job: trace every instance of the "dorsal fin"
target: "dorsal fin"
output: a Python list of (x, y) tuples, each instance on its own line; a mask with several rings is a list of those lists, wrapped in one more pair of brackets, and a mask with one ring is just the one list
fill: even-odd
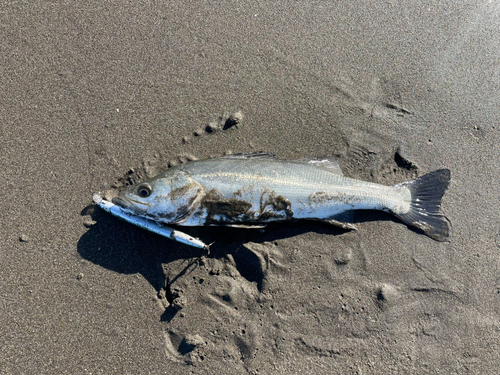
[(274, 154), (261, 151), (257, 151), (259, 152), (254, 152), (246, 154), (242, 153), (235, 154), (231, 155), (222, 156), (221, 158), (228, 158), (247, 159), (257, 159), (255, 158), (264, 159), (276, 159), (276, 157)]
[(343, 175), (343, 174), (335, 156), (326, 156), (322, 157), (307, 158), (295, 160), (297, 162), (309, 164), (322, 169), (338, 175)]
[[(295, 160), (293, 162), (308, 164), (322, 169), (338, 175), (343, 175), (339, 165), (335, 156), (324, 156), (322, 157), (306, 158)], [(223, 156), (220, 158), (237, 159), (277, 159), (274, 154), (261, 151), (250, 153), (247, 154), (241, 153), (230, 155)]]

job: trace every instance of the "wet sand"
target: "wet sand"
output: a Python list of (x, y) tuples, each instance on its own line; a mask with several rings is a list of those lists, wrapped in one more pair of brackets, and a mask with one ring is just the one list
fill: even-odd
[[(0, 374), (70, 373), (75, 374), (264, 374), (497, 373), (500, 357), (499, 198), (500, 120), (500, 6), (492, 1), (410, 3), (318, 2), (273, 5), (252, 1), (186, 4), (181, 1), (142, 4), (111, 2), (88, 5), (72, 2), (39, 3), (3, 2), (0, 6), (0, 145), (2, 221), (0, 236)], [(449, 242), (436, 242), (383, 213), (359, 212), (356, 216), (358, 231), (347, 232), (313, 222), (272, 225), (264, 231), (220, 228), (193, 228), (185, 231), (213, 245), (210, 254), (145, 232), (100, 211), (92, 202), (93, 193), (112, 191), (181, 162), (226, 154), (269, 151), (286, 160), (336, 154), (346, 176), (392, 185), (443, 167), (451, 170), (453, 180), (442, 205), (452, 227)], [(227, 119), (235, 115), (243, 118), (236, 125)]]

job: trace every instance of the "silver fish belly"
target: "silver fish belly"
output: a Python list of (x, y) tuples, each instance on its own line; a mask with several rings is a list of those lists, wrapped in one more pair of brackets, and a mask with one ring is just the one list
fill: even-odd
[(273, 154), (255, 153), (244, 155), (235, 155), (187, 163), (170, 169), (154, 178), (126, 188), (113, 202), (137, 214), (163, 223), (189, 226), (212, 225), (222, 225), (259, 227), (269, 222), (300, 219), (319, 220), (346, 228), (353, 228), (352, 215), (355, 210), (364, 209), (381, 210), (393, 214), (409, 225), (417, 228), (435, 240), (445, 240), (448, 236), (448, 224), (440, 209), (441, 199), (449, 184), (450, 172), (445, 169), (436, 171), (414, 180), (391, 186), (387, 186), (344, 177), (334, 157), (306, 159), (288, 161), (276, 159)]

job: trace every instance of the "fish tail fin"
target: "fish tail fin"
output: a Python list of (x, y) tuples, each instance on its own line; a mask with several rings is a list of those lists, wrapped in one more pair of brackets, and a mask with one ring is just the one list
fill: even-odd
[(400, 219), (408, 225), (417, 228), (430, 237), (438, 241), (445, 241), (449, 235), (449, 224), (448, 220), (441, 211), (441, 201), (443, 196), (449, 185), (451, 175), (449, 169), (440, 169), (410, 181), (395, 185), (395, 187), (404, 187), (410, 190), (411, 194), (411, 200), (410, 209), (407, 213), (397, 215)]

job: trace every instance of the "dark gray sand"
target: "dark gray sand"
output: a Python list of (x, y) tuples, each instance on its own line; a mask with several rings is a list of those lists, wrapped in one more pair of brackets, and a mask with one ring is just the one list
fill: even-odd
[[(232, 2), (103, 2), (83, 5), (78, 2), (2, 2), (0, 6), (0, 174), (2, 178), (0, 242), (0, 374), (342, 374), (497, 373), (500, 360), (500, 236), (499, 232), (500, 88), (500, 7), (497, 2), (421, 1), (396, 2), (346, 1), (269, 2), (256, 0)], [(114, 189), (189, 159), (262, 150), (286, 159), (335, 154), (347, 176), (391, 185), (442, 167), (452, 170), (452, 184), (442, 204), (453, 228), (448, 242), (435, 242), (384, 213), (358, 212), (358, 231), (346, 232), (313, 222), (273, 225), (264, 232), (253, 230), (194, 228), (187, 232), (213, 245), (211, 254), (167, 240), (124, 223), (94, 207), (92, 194)]]

